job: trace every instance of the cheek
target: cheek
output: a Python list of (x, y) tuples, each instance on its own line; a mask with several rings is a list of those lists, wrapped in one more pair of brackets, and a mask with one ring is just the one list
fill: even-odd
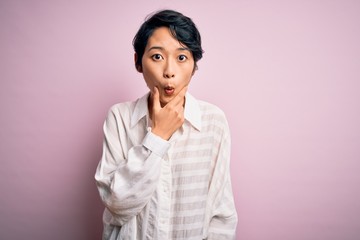
[(190, 81), (194, 74), (194, 70), (192, 66), (191, 66), (186, 69), (186, 73), (184, 77), (187, 79), (187, 82), (191, 82)]
[(155, 69), (148, 66), (144, 66), (143, 69), (143, 77), (148, 87), (151, 89), (155, 86), (156, 86), (158, 81), (157, 80), (157, 75)]
[(158, 74), (159, 70), (159, 67), (155, 64), (150, 63), (152, 62), (145, 62), (143, 65), (143, 71), (144, 75), (148, 76), (146, 77), (152, 78), (156, 77), (159, 73)]

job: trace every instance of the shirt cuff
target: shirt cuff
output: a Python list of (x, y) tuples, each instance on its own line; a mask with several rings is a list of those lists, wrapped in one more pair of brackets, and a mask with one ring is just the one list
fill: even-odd
[(161, 157), (165, 156), (164, 155), (168, 150), (170, 146), (170, 144), (169, 142), (154, 134), (150, 131), (148, 131), (148, 132), (144, 139), (142, 144), (145, 147), (156, 154), (157, 155)]

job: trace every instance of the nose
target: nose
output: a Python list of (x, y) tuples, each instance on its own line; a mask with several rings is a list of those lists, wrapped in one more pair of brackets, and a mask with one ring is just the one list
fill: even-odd
[(170, 60), (166, 62), (165, 68), (163, 73), (163, 77), (166, 78), (174, 78), (175, 76), (175, 63), (174, 63)]

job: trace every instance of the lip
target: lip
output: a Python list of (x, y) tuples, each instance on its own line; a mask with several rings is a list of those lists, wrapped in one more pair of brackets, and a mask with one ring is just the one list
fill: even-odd
[(165, 94), (169, 96), (173, 95), (175, 91), (176, 90), (172, 87), (165, 87), (164, 90)]

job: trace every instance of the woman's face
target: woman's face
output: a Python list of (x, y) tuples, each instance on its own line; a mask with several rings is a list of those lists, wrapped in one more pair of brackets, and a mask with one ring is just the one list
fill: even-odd
[(151, 92), (153, 92), (154, 87), (159, 88), (160, 102), (163, 107), (174, 98), (180, 91), (182, 89), (189, 84), (194, 72), (194, 60), (191, 51), (172, 36), (172, 35), (168, 27), (160, 27), (154, 31), (152, 35), (149, 37), (142, 60), (142, 66), (141, 71), (145, 80), (145, 81)]

